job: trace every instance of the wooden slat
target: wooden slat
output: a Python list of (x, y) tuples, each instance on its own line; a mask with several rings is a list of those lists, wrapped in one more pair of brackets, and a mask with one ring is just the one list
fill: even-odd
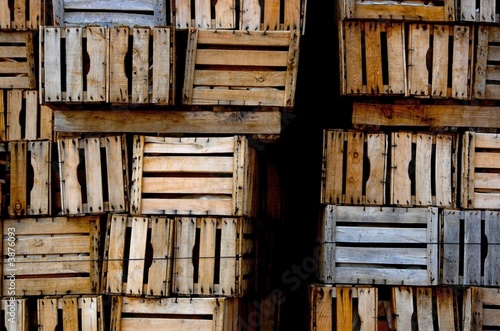
[(469, 84), (470, 72), (469, 67), (471, 64), (469, 60), (470, 52), (470, 40), (473, 33), (472, 27), (466, 26), (454, 26), (453, 38), (453, 50), (452, 79), (452, 97), (459, 99), (469, 99)]
[[(221, 257), (220, 263), (219, 284), (219, 291), (221, 295), (236, 296), (240, 296), (244, 293), (237, 293), (238, 290), (235, 285), (235, 280), (237, 279), (236, 268), (236, 259), (238, 258), (241, 264), (243, 259), (238, 254), (237, 248), (238, 240), (237, 221), (234, 219), (222, 219), (220, 255)], [(237, 280), (242, 280), (242, 277)]]
[(388, 93), (400, 94), (404, 95), (406, 92), (407, 77), (406, 72), (405, 40), (404, 35), (404, 27), (402, 23), (395, 22), (385, 25), (387, 42), (387, 48), (389, 83)]
[(366, 92), (369, 94), (380, 94), (384, 89), (382, 79), (382, 63), (381, 40), (381, 28), (378, 22), (365, 22), (365, 50), (366, 72)]
[(132, 217), (132, 227), (130, 245), (133, 249), (130, 249), (128, 264), (127, 285), (125, 291), (126, 294), (131, 295), (141, 295), (143, 291), (143, 280), (145, 263), (147, 231), (148, 227), (148, 219), (143, 217)]
[(409, 28), (408, 65), (408, 94), (414, 96), (429, 96), (428, 85), (428, 70), (426, 64), (427, 51), (430, 44), (430, 27), (428, 24), (420, 23), (410, 24)]
[(147, 295), (153, 295), (166, 296), (170, 294), (171, 289), (172, 261), (173, 253), (172, 248), (174, 228), (173, 223), (166, 218), (152, 218), (151, 235), (151, 243), (153, 251), (153, 259), (152, 264), (149, 270), (147, 287), (146, 292)]
[(436, 159), (435, 178), (436, 182), (435, 205), (443, 207), (451, 207), (453, 203), (454, 197), (453, 186), (454, 188), (454, 180), (452, 176), (453, 146), (453, 137), (449, 135), (439, 134), (436, 137), (435, 157)]
[(452, 331), (457, 329), (457, 326), (455, 322), (458, 318), (458, 311), (455, 317), (454, 301), (457, 299), (454, 296), (452, 288), (441, 287), (437, 287), (436, 290), (437, 305), (438, 319), (439, 330)]
[(107, 251), (108, 255), (106, 282), (106, 291), (113, 293), (123, 293), (122, 287), (123, 285), (123, 272), (122, 272), (124, 264), (125, 231), (127, 224), (127, 217), (123, 215), (113, 215), (109, 227), (110, 228), (107, 240), (110, 244)]
[(462, 214), (458, 211), (454, 210), (445, 210), (442, 212), (443, 236), (443, 242), (442, 265), (443, 273), (441, 282), (444, 284), (458, 285), (460, 281), (459, 276), (461, 273), (459, 269), (460, 255), (459, 245), (460, 241), (460, 219)]
[(11, 140), (20, 140), (23, 138), (21, 121), (21, 113), (23, 110), (23, 94), (21, 90), (9, 90), (7, 93), (7, 121), (8, 125), (7, 130), (7, 137)]
[(94, 331), (100, 331), (104, 330), (104, 319), (102, 315), (102, 296), (96, 297), (82, 297), (78, 298), (78, 303), (81, 308), (81, 328), (85, 330)]
[(130, 208), (130, 212), (134, 214), (140, 213), (142, 209), (142, 190), (143, 170), (144, 140), (144, 136), (134, 135), (133, 140), (133, 146), (132, 169), (131, 187)]
[(191, 193), (206, 194), (226, 194), (230, 195), (232, 192), (232, 178), (209, 178), (197, 177), (179, 178), (172, 177), (168, 178), (161, 178), (145, 177), (143, 180), (143, 193), (168, 193), (187, 194)]
[(344, 145), (346, 132), (342, 130), (324, 130), (324, 149), (323, 153), (324, 161), (324, 183), (322, 203), (340, 203), (344, 201), (343, 196), (343, 183)]
[[(484, 286), (498, 286), (500, 283), (500, 265), (496, 262), (500, 260), (500, 213), (493, 211), (486, 211), (485, 214), (485, 230), (484, 230), (488, 245), (488, 250), (484, 264)], [(500, 320), (498, 320), (498, 324), (500, 325)]]
[(412, 156), (412, 135), (408, 132), (396, 132), (392, 134), (391, 158), (392, 162), (391, 167), (391, 192), (390, 203), (398, 205), (411, 205), (411, 180), (408, 174), (408, 169)]
[(166, 157), (156, 156), (152, 156), (148, 157), (144, 157), (143, 166), (143, 172), (183, 172), (187, 173), (191, 172), (196, 173), (210, 173), (229, 174), (233, 173), (233, 157), (200, 156), (170, 156)]
[[(311, 285), (312, 289), (310, 291), (311, 295), (310, 300), (310, 309), (312, 312), (311, 320), (311, 324), (315, 323), (314, 324), (318, 330), (328, 330), (333, 328), (333, 319), (334, 315), (333, 308), (332, 291), (337, 289), (330, 287), (325, 287), (317, 288)], [(310, 329), (313, 329), (314, 325), (311, 325)]]
[(60, 51), (61, 47), (60, 43), (61, 41), (61, 28), (53, 27), (44, 27), (43, 44), (43, 57), (44, 55), (43, 63), (44, 67), (43, 76), (44, 95), (42, 99), (46, 102), (57, 102), (62, 100), (62, 95), (61, 76), (62, 70), (61, 55)]
[(200, 199), (146, 199), (142, 198), (142, 213), (146, 214), (177, 215), (232, 215), (233, 211), (233, 204), (231, 199), (219, 199), (211, 201)]
[(177, 220), (176, 219), (175, 230), (174, 259), (173, 292), (176, 293), (194, 295), (193, 278), (194, 267), (192, 261), (193, 247), (194, 249), (196, 230), (196, 218), (182, 218)]
[(133, 47), (134, 51), (132, 54), (132, 77), (131, 100), (135, 103), (147, 103), (149, 100), (149, 93), (148, 89), (149, 77), (149, 29), (145, 28), (135, 28), (133, 31)]
[(61, 298), (62, 310), (62, 322), (64, 330), (78, 330), (79, 325), (78, 324), (78, 298), (74, 297)]
[(358, 311), (359, 317), (363, 326), (367, 330), (377, 330), (378, 317), (378, 292), (377, 288), (369, 288), (357, 287), (358, 307)]
[(87, 45), (87, 52), (89, 56), (90, 64), (90, 68), (87, 77), (87, 96), (85, 101), (90, 102), (107, 102), (107, 75), (106, 71), (108, 67), (108, 63), (107, 59), (108, 53), (107, 45), (109, 41), (108, 29), (101, 27), (86, 27)]
[[(434, 330), (433, 316), (432, 311), (433, 313), (433, 302), (432, 304), (433, 296), (433, 292), (432, 288), (428, 287), (418, 287), (415, 294), (416, 296), (416, 305), (418, 326), (423, 329), (430, 330)], [(440, 303), (437, 304), (440, 305)]]
[(66, 139), (58, 142), (59, 152), (59, 159), (61, 178), (61, 203), (64, 208), (63, 212), (66, 214), (78, 214), (83, 213), (83, 208), (81, 188), (77, 176), (77, 168), (80, 161), (78, 146), (78, 139)]
[(37, 133), (39, 125), (38, 126), (39, 110), (38, 94), (36, 90), (34, 91), (25, 91), (25, 107), (26, 111), (25, 116), (25, 139), (30, 140), (35, 140), (38, 138)]
[(58, 312), (57, 299), (38, 299), (38, 307), (37, 311), (38, 315), (38, 320), (40, 325), (49, 330), (55, 330), (58, 323)]
[[(169, 111), (169, 116), (165, 116), (165, 111), (139, 110), (115, 111), (103, 110), (81, 111), (69, 111), (54, 111), (54, 130), (58, 132), (93, 132), (114, 133), (118, 132), (141, 133), (169, 133), (226, 134), (281, 134), (281, 112), (263, 112), (259, 111), (227, 112), (199, 111), (195, 112), (185, 111)], [(222, 127), (220, 123), (226, 123)]]
[(128, 101), (129, 92), (128, 89), (128, 80), (125, 71), (125, 58), (128, 51), (129, 29), (128, 27), (119, 27), (110, 29), (109, 36), (110, 34), (110, 44), (109, 48), (110, 54), (109, 86), (109, 101), (119, 103)]
[(83, 140), (85, 155), (85, 169), (87, 204), (84, 212), (93, 213), (99, 213), (104, 211), (103, 191), (102, 170), (100, 147), (101, 143), (99, 138), (86, 138)]
[(363, 200), (362, 194), (363, 184), (363, 171), (364, 149), (365, 136), (363, 132), (347, 132), (347, 159), (346, 180), (345, 199), (347, 204), (360, 204)]
[(395, 317), (395, 327), (400, 330), (411, 330), (412, 326), (411, 324), (412, 318), (411, 318), (414, 310), (413, 305), (413, 291), (411, 287), (394, 287), (392, 290), (392, 301), (394, 305), (393, 310)]
[(200, 232), (199, 254), (198, 271), (198, 277), (196, 293), (200, 295), (213, 295), (214, 291), (214, 277), (215, 265), (216, 237), (217, 220), (213, 219), (200, 218), (198, 221)]
[[(432, 156), (433, 134), (418, 133), (416, 139), (415, 173), (415, 194), (416, 204), (419, 205), (429, 206), (433, 204), (432, 195), (432, 177), (431, 160)], [(395, 157), (399, 157), (396, 153)]]
[(126, 158), (127, 152), (125, 142), (125, 137), (116, 135), (117, 136), (108, 137), (104, 138), (106, 154), (106, 168), (108, 188), (108, 198), (110, 211), (115, 212), (127, 212), (127, 201), (126, 192), (128, 189), (128, 185), (126, 177), (128, 176), (127, 167), (127, 162)]
[(449, 26), (443, 25), (433, 25), (431, 27), (433, 34), (432, 71), (431, 96), (435, 98), (443, 98), (448, 96), (448, 72), (450, 68), (448, 67), (449, 55), (449, 46), (450, 30)]
[(51, 212), (51, 162), (52, 158), (51, 143), (50, 141), (34, 141), (29, 143), (31, 154), (31, 158), (30, 163), (33, 169), (34, 176), (32, 189), (30, 193), (30, 203), (29, 214), (34, 215), (49, 215)]
[(30, 323), (29, 324), (28, 307), (28, 299), (23, 298), (19, 299), (12, 299), (13, 301), (9, 299), (3, 299), (1, 302), (2, 307), (1, 308), (4, 312), (4, 324), (6, 331), (28, 331)]
[(241, 30), (254, 31), (260, 29), (261, 15), (261, 8), (260, 4), (258, 0), (245, 0), (241, 2), (241, 17), (240, 28)]
[(82, 45), (83, 29), (78, 27), (78, 28), (65, 28), (66, 42), (66, 51), (65, 55), (66, 63), (66, 97), (65, 101), (72, 102), (79, 102), (83, 101), (83, 49)]
[(11, 169), (10, 174), (12, 178), (10, 188), (10, 197), (9, 216), (23, 216), (28, 214), (28, 195), (27, 188), (28, 144), (26, 141), (15, 141), (10, 143), (11, 155)]
[(352, 295), (353, 288), (347, 287), (338, 286), (336, 289), (337, 306), (336, 313), (337, 318), (336, 321), (337, 330), (347, 331), (353, 329), (352, 320)]
[(361, 24), (358, 22), (346, 22), (342, 30), (344, 38), (345, 48), (345, 73), (342, 73), (346, 80), (345, 93), (348, 94), (359, 94), (365, 92), (363, 88), (362, 72), (363, 72), (362, 62), (361, 31)]
[(386, 180), (387, 160), (388, 138), (386, 134), (367, 133), (366, 137), (367, 143), (367, 155), (370, 165), (370, 173), (367, 181), (366, 182), (366, 203), (379, 205), (385, 203), (386, 199)]
[(171, 38), (171, 30), (167, 28), (157, 28), (153, 30), (153, 58), (154, 68), (153, 77), (151, 102), (158, 104), (170, 104), (172, 100), (171, 100), (170, 95), (175, 93), (175, 90), (170, 82), (175, 78), (170, 72), (173, 72), (172, 67), (173, 60), (170, 48), (172, 43)]
[[(71, 218), (65, 217), (47, 217), (25, 218), (21, 221), (17, 219), (7, 219), (3, 220), (4, 228), (4, 235), (7, 235), (6, 229), (14, 227), (16, 230), (16, 235), (42, 235), (65, 234), (85, 234), (90, 232), (92, 224), (96, 221), (96, 218), (89, 216), (80, 217), (76, 216)], [(36, 223), (36, 227), (32, 225)]]
[(482, 284), (481, 277), (481, 245), (478, 243), (481, 243), (481, 211), (465, 211), (464, 214), (464, 255), (469, 258), (464, 259), (463, 284), (473, 286)]
[(220, 29), (236, 29), (236, 2), (233, 0), (219, 0), (215, 5), (215, 27), (213, 28)]

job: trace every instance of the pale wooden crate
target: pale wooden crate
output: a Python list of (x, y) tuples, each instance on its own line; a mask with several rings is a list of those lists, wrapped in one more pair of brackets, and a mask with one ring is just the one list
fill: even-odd
[(386, 204), (387, 173), (388, 135), (383, 132), (366, 132), (358, 130), (324, 129), (323, 134), (323, 154), (322, 171), (321, 204), (330, 204), (369, 205), (382, 205)]
[(327, 284), (373, 284), (419, 286), (437, 285), (439, 280), (439, 232), (438, 209), (434, 207), (412, 208), (328, 205), (323, 207), (319, 225), (318, 242), (319, 256), (317, 274), (319, 280)]
[(294, 30), (305, 32), (306, 0), (266, 0), (262, 1), (250, 0), (244, 0), (240, 2), (240, 22), (239, 29), (249, 31), (270, 31), (283, 30), (287, 31)]
[[(158, 105), (174, 105), (175, 93), (175, 35), (173, 30), (169, 27), (142, 28), (114, 27), (109, 29), (109, 103), (153, 104)], [(126, 63), (127, 54), (132, 54), (131, 65)], [(151, 52), (148, 45), (152, 45)]]
[(242, 218), (208, 217), (176, 217), (175, 221), (174, 252), (172, 287), (172, 294), (184, 296), (211, 296), (242, 297), (255, 292), (256, 277), (255, 272), (256, 263), (255, 248), (255, 231), (253, 220)]
[(391, 95), (402, 96), (406, 95), (407, 85), (406, 49), (405, 42), (405, 27), (402, 22), (366, 21), (358, 21), (345, 20), (339, 22), (340, 59), (339, 63), (340, 69), (341, 95)]
[(448, 98), (464, 100), (471, 100), (474, 62), (474, 25), (456, 24), (410, 23), (408, 27), (408, 34), (406, 38), (408, 43), (408, 57), (407, 61), (408, 73), (408, 96), (430, 98)]
[[(32, 141), (18, 140), (8, 142), (10, 153), (10, 182), (8, 213), (10, 217), (41, 216), (48, 216), (52, 214), (52, 142), (40, 140)], [(32, 168), (33, 174), (30, 173)]]
[(38, 30), (39, 26), (44, 24), (45, 6), (45, 0), (2, 0), (0, 3), (0, 29), (13, 30)]
[(96, 295), (92, 296), (70, 296), (48, 297), (37, 299), (37, 325), (40, 330), (53, 330), (60, 328), (63, 330), (89, 330), (102, 331), (106, 330), (104, 321), (105, 315), (102, 296)]
[(500, 138), (498, 134), (494, 133), (483, 133), (468, 131), (463, 134), (462, 152), (461, 189), (461, 207), (467, 209), (496, 209), (500, 208), (500, 164), (498, 161), (500, 154), (498, 150), (500, 146)]
[(1, 57), (0, 76), (0, 89), (31, 89), (36, 88), (35, 65), (35, 58), (33, 40), (34, 31), (0, 31), (0, 51)]
[(309, 320), (309, 326), (308, 330), (313, 331), (352, 330), (356, 330), (361, 322), (363, 326), (363, 330), (379, 330), (379, 307), (378, 288), (370, 286), (337, 286), (322, 284), (308, 284), (308, 294), (309, 308), (308, 312)]
[(500, 328), (500, 320), (499, 316), (500, 304), (500, 289), (496, 288), (474, 287), (465, 288), (463, 302), (463, 319), (464, 321), (463, 330), (467, 331), (472, 330), (495, 330)]
[(128, 211), (129, 186), (128, 178), (127, 144), (125, 135), (111, 135), (100, 137), (80, 137), (62, 138), (57, 141), (58, 147), (60, 182), (62, 215), (101, 214), (108, 212), (120, 213)]
[[(109, 39), (108, 28), (101, 26), (93, 26), (66, 28), (55, 26), (42, 26), (40, 30), (39, 43), (39, 68), (40, 72), (39, 77), (40, 103), (80, 102), (107, 102), (108, 86)], [(84, 58), (84, 48), (88, 57)]]
[(24, 298), (8, 297), (3, 297), (1, 300), (1, 307), (0, 311), (2, 315), (3, 323), (4, 330), (9, 331), (28, 331), (30, 326), (29, 310), (28, 303), (28, 299)]
[(454, 0), (435, 1), (417, 0), (390, 0), (386, 1), (380, 0), (371, 1), (359, 0), (340, 0), (337, 7), (340, 11), (341, 18), (370, 19), (384, 19), (414, 21), (454, 21), (456, 16), (456, 4)]
[(474, 0), (461, 0), (457, 3), (460, 11), (457, 15), (457, 21), (480, 22), (495, 23), (499, 23), (498, 16), (497, 5), (495, 0), (482, 0), (478, 2)]
[(0, 90), (0, 140), (19, 140), (24, 139), (29, 140), (43, 139), (53, 140), (53, 110), (44, 105), (40, 105), (38, 101), (38, 90), (27, 90), (13, 89), (11, 90)]
[(255, 216), (257, 211), (257, 180), (258, 176), (257, 165), (257, 152), (248, 142), (246, 136), (214, 137), (158, 137), (135, 135), (133, 142), (133, 152), (130, 209), (131, 215), (209, 215), (232, 216)]
[[(4, 257), (3, 268), (3, 296), (10, 296), (9, 291), (11, 273), (15, 272), (15, 295), (20, 297), (26, 296), (79, 294), (97, 294), (99, 290), (101, 265), (100, 246), (101, 220), (96, 216), (86, 216), (82, 217), (48, 217), (13, 219), (3, 219), (3, 253)], [(15, 246), (8, 244), (13, 242), (11, 238), (15, 238)]]
[(456, 207), (457, 175), (456, 169), (458, 153), (458, 135), (453, 133), (432, 133), (422, 132), (396, 131), (391, 134), (390, 189), (389, 203), (398, 206), (423, 206)]
[(215, 331), (234, 331), (238, 330), (238, 300), (234, 298), (145, 298), (121, 296), (112, 296), (110, 331), (147, 329), (152, 331), (161, 330), (192, 330)]
[(252, 31), (204, 30), (190, 27), (188, 34), (188, 40), (182, 101), (186, 105), (199, 105), (262, 106), (293, 107), (295, 103), (295, 95), (299, 56), (299, 36), (297, 31)]
[(500, 286), (500, 266), (497, 262), (500, 258), (500, 212), (496, 211), (467, 210), (463, 211), (459, 210), (445, 209), (441, 212), (442, 250), (441, 264), (442, 270), (441, 284), (454, 285), (496, 287)]
[(74, 26), (99, 25), (106, 26), (127, 25), (131, 27), (136, 26), (148, 26), (152, 28), (156, 26), (166, 26), (170, 17), (170, 2), (165, 0), (147, 0), (143, 1), (127, 0), (123, 0), (119, 2), (94, 0), (89, 1), (69, 0), (53, 0), (53, 24), (59, 26), (65, 27)]
[(500, 88), (498, 84), (500, 80), (498, 59), (497, 52), (497, 46), (500, 39), (500, 27), (494, 25), (480, 24), (477, 28), (477, 40), (474, 69), (475, 73), (473, 85), (473, 97), (476, 99), (483, 99), (500, 100)]
[(104, 252), (103, 269), (101, 284), (103, 288), (101, 292), (108, 294), (119, 294), (131, 296), (150, 296), (161, 297), (170, 296), (172, 271), (174, 220), (164, 217), (133, 217), (123, 214), (110, 214), (108, 219)]

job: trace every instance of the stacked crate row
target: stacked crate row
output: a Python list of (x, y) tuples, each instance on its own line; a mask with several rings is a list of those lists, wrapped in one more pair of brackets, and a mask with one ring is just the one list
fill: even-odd
[[(7, 329), (26, 330), (34, 327), (52, 329), (59, 325), (65, 329), (128, 330), (146, 327), (154, 329), (174, 328), (212, 330), (267, 329), (278, 328), (278, 303), (259, 287), (268, 270), (262, 268), (259, 227), (262, 223), (259, 190), (262, 170), (252, 134), (261, 134), (274, 140), (279, 133), (281, 112), (293, 110), (299, 49), (305, 6), (303, 1), (268, 1), (264, 4), (242, 0), (237, 7), (234, 1), (172, 1), (122, 1), (118, 3), (67, 1), (31, 1), (21, 5), (21, 1), (5, 2), (6, 17), (0, 17), (3, 57), (7, 63), (1, 78), (1, 164), (3, 168), (1, 213), (3, 232), (2, 309), (5, 313), (2, 323)], [(18, 22), (19, 6), (37, 11), (37, 22)], [(158, 122), (178, 123), (174, 130), (169, 126), (159, 129)], [(186, 49), (178, 48), (180, 38), (186, 38)], [(248, 319), (257, 312), (261, 314), (258, 322)], [(78, 115), (81, 121), (70, 119), (65, 127), (61, 122)], [(235, 122), (239, 128), (227, 127)]]
[(309, 284), (310, 330), (395, 329), (480, 330), (500, 327), (497, 315), (500, 308), (500, 250), (500, 211), (497, 152), (499, 147), (496, 102), (498, 98), (495, 81), (495, 44), (498, 19), (494, 1), (469, 4), (465, 1), (425, 2), (421, 1), (375, 2), (345, 0), (339, 4), (340, 96), (352, 104), (352, 127), (324, 129), (320, 219), (318, 223), (317, 262), (317, 283)]

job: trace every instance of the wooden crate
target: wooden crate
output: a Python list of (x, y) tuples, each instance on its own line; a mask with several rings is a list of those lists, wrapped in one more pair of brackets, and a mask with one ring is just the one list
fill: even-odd
[(472, 25), (454, 24), (448, 24), (413, 23), (408, 25), (408, 96), (432, 98), (448, 98), (466, 100), (471, 98), (472, 83), (473, 77), (474, 29)]
[(309, 326), (308, 330), (313, 331), (352, 330), (357, 330), (361, 322), (363, 326), (362, 330), (379, 330), (378, 326), (379, 322), (378, 319), (379, 315), (378, 310), (379, 303), (378, 294), (378, 288), (369, 286), (341, 286), (335, 287), (331, 285), (313, 284), (308, 285), (309, 307)]
[(193, 27), (203, 29), (228, 29), (235, 30), (237, 27), (237, 21), (236, 0), (227, 0), (214, 2), (207, 0), (186, 1), (184, 0), (174, 0), (173, 2), (175, 7), (171, 12), (172, 17), (171, 19), (177, 30), (185, 30)]
[(238, 330), (237, 325), (237, 319), (238, 303), (237, 299), (231, 298), (144, 298), (121, 296), (112, 296), (112, 305), (110, 331), (119, 331), (145, 329), (153, 331), (160, 330), (192, 330), (215, 331), (233, 331)]
[(53, 131), (52, 127), (53, 123), (53, 110), (44, 105), (40, 105), (38, 101), (38, 90), (26, 90), (14, 89), (12, 90), (0, 90), (0, 140), (19, 140), (24, 139), (28, 140), (45, 139), (52, 140)]
[[(95, 294), (99, 291), (100, 273), (100, 218), (95, 216), (86, 216), (84, 217), (69, 217), (9, 219), (3, 220), (3, 296), (13, 296), (9, 291), (11, 279), (15, 284), (15, 296), (22, 296), (82, 294)], [(15, 245), (9, 244), (14, 241)]]
[(255, 238), (256, 234), (252, 220), (242, 218), (188, 217), (180, 217), (175, 219), (174, 251), (172, 293), (177, 295), (242, 297), (255, 291), (256, 278), (255, 273), (256, 262), (255, 249)]
[[(121, 103), (169, 105), (174, 104), (175, 88), (175, 35), (171, 27), (149, 28), (139, 28), (118, 27), (109, 29), (109, 50), (110, 54), (109, 67), (109, 103)], [(127, 54), (132, 54), (131, 66), (127, 61)]]
[(390, 95), (405, 96), (407, 88), (406, 50), (405, 41), (405, 26), (400, 22), (366, 21), (346, 21), (339, 21), (340, 71), (341, 95)]
[(244, 0), (240, 2), (240, 30), (253, 31), (262, 30), (260, 31), (291, 30), (296, 30), (305, 32), (306, 0), (294, 0), (290, 1), (286, 0), (266, 0), (262, 1), (250, 0)]
[(132, 215), (150, 214), (182, 215), (255, 216), (257, 211), (257, 169), (256, 152), (245, 136), (221, 137), (154, 137), (134, 135), (133, 150), (130, 211)]
[(77, 102), (107, 102), (107, 75), (109, 55), (108, 51), (109, 43), (107, 27), (97, 26), (63, 28), (56, 26), (42, 26), (40, 30), (40, 43), (39, 47), (40, 61), (40, 73), (39, 77), (40, 103)]
[(63, 138), (58, 140), (58, 145), (60, 180), (62, 214), (67, 215), (98, 214), (109, 212), (119, 213), (128, 211), (128, 169), (126, 135), (112, 135), (101, 137)]
[(39, 25), (43, 25), (44, 21), (45, 7), (45, 0), (2, 0), (0, 3), (0, 29), (11, 30), (38, 30)]
[(186, 105), (231, 105), (293, 107), (295, 103), (295, 94), (299, 54), (299, 36), (297, 31), (251, 31), (203, 30), (195, 28), (189, 28), (182, 103)]
[(465, 211), (445, 209), (441, 212), (442, 246), (442, 255), (441, 259), (442, 271), (442, 284), (455, 285), (496, 287), (500, 286), (500, 266), (497, 262), (500, 258), (500, 212), (496, 211), (465, 210)]
[(112, 1), (103, 1), (53, 0), (53, 24), (61, 27), (95, 25), (107, 26), (126, 25), (131, 27), (136, 26), (148, 26), (152, 28), (156, 26), (167, 26), (170, 9), (170, 2), (165, 0), (148, 0), (144, 1), (124, 0), (118, 4)]
[(373, 133), (355, 130), (325, 129), (323, 133), (323, 158), (322, 171), (321, 204), (328, 204), (376, 205), (382, 205), (386, 203), (387, 173), (388, 134), (381, 132)]
[(10, 178), (9, 205), (8, 209), (10, 217), (24, 217), (28, 215), (47, 216), (52, 214), (52, 184), (51, 182), (53, 170), (52, 163), (52, 146), (51, 141), (32, 141), (21, 140), (9, 142), (10, 156)]
[(463, 330), (495, 330), (500, 328), (499, 309), (500, 311), (500, 290), (497, 288), (471, 287), (465, 290), (464, 295), (464, 302), (463, 306), (464, 316), (464, 323)]
[(437, 285), (439, 280), (438, 217), (438, 211), (437, 207), (417, 208), (377, 207), (327, 205), (322, 210), (319, 226), (318, 241), (319, 256), (317, 274), (319, 280), (327, 284), (370, 284), (421, 286)]
[(482, 22), (495, 23), (499, 22), (498, 18), (497, 5), (495, 0), (484, 0), (477, 2), (474, 0), (460, 0), (459, 3), (460, 12), (457, 15), (457, 21)]
[(340, 0), (338, 6), (340, 10), (341, 18), (372, 19), (384, 19), (414, 21), (454, 21), (456, 16), (455, 12), (456, 8), (455, 1), (451, 0), (438, 1), (410, 0), (366, 1), (364, 0)]
[(88, 330), (105, 331), (104, 322), (105, 317), (104, 312), (103, 301), (101, 296), (63, 296), (61, 297), (50, 297), (42, 298), (37, 300), (37, 320), (38, 328), (42, 330), (56, 330), (56, 327), (65, 330)]
[(0, 75), (0, 89), (31, 89), (36, 88), (35, 69), (35, 59), (33, 41), (33, 31), (0, 31), (0, 52), (1, 56)]
[(500, 80), (498, 59), (496, 48), (500, 39), (500, 27), (491, 25), (481, 24), (477, 26), (477, 41), (474, 67), (475, 71), (473, 86), (473, 97), (476, 99), (483, 99), (500, 100), (500, 87), (498, 84)]
[(500, 142), (500, 137), (495, 133), (483, 133), (468, 131), (463, 134), (462, 152), (461, 191), (461, 207), (468, 209), (496, 209), (500, 208), (500, 163), (498, 162)]
[(456, 168), (457, 160), (458, 138), (456, 134), (448, 133), (437, 134), (422, 132), (414, 133), (407, 131), (398, 131), (391, 134), (390, 204), (401, 206), (423, 206), (456, 207), (457, 175)]
[(10, 331), (28, 331), (30, 324), (28, 306), (28, 299), (22, 298), (10, 297), (6, 297), (1, 299), (1, 318), (3, 326), (3, 330)]
[(104, 253), (102, 287), (102, 293), (115, 294), (157, 296), (165, 297), (170, 295), (172, 272), (173, 244), (173, 231), (174, 221), (165, 217), (131, 217), (121, 214), (111, 214), (108, 219)]

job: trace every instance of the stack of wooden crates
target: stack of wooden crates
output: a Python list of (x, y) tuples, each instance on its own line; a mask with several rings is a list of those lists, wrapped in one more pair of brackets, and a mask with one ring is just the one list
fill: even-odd
[(259, 228), (263, 223), (262, 198), (262, 176), (269, 174), (259, 153), (263, 145), (280, 139), (282, 113), (294, 111), (299, 45), (305, 13), (305, 1), (151, 1), (9, 1), (0, 2), (0, 119), (1, 213), (3, 233), (3, 246), (1, 324), (8, 330), (54, 329), (75, 330), (165, 330), (270, 330), (279, 329), (278, 302), (269, 297), (263, 258)]
[(348, 128), (328, 128), (324, 129), (321, 204), (317, 247), (318, 283), (309, 284), (310, 330), (489, 330), (500, 328), (500, 192), (498, 152), (500, 145), (498, 99), (498, 64), (496, 55), (499, 27), (499, 14), (495, 1), (373, 1), (339, 0), (338, 15), (341, 97), (352, 105), (352, 126)]

